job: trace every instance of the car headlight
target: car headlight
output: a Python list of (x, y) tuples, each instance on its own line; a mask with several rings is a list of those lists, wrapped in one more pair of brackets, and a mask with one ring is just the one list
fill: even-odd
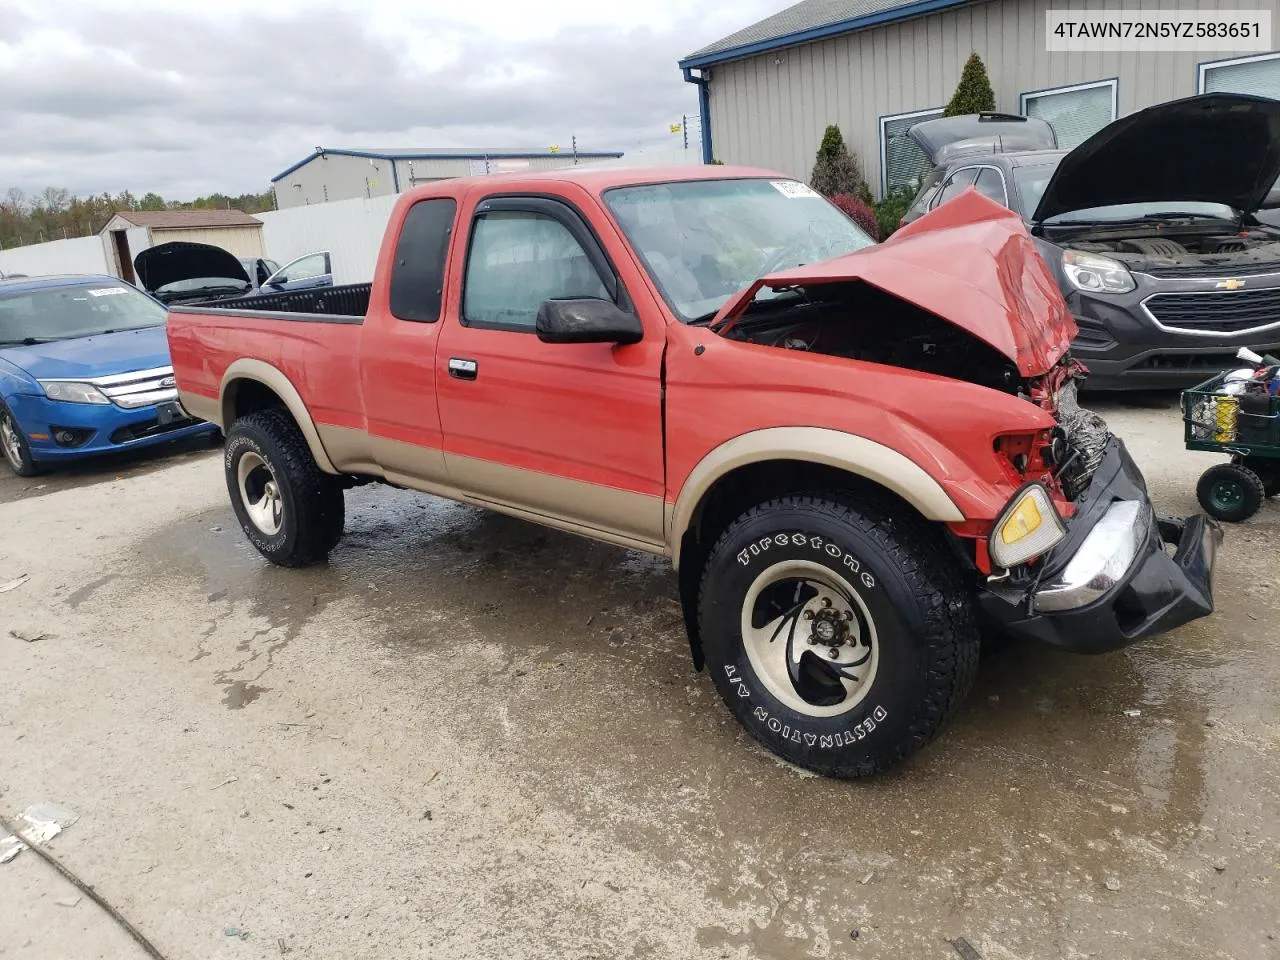
[(996, 521), (988, 542), (989, 553), (995, 566), (1003, 568), (1013, 567), (1045, 553), (1064, 539), (1066, 535), (1065, 524), (1055, 508), (1048, 490), (1040, 484), (1031, 484), (1018, 493)]
[(48, 399), (67, 402), (89, 404), (109, 404), (112, 402), (97, 387), (90, 383), (67, 381), (39, 381)]
[(1120, 262), (1100, 255), (1067, 249), (1063, 252), (1062, 259), (1063, 270), (1070, 283), (1078, 289), (1087, 292), (1120, 294), (1132, 291), (1137, 286), (1128, 269)]

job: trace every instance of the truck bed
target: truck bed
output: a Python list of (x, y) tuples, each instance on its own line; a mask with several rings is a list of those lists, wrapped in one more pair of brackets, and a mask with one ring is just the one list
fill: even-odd
[(217, 301), (206, 304), (187, 304), (171, 308), (173, 312), (188, 312), (238, 315), (243, 314), (281, 313), (296, 315), (299, 320), (310, 316), (332, 320), (340, 318), (349, 322), (361, 322), (367, 312), (372, 283), (362, 283), (303, 290), (271, 293), (225, 301)]

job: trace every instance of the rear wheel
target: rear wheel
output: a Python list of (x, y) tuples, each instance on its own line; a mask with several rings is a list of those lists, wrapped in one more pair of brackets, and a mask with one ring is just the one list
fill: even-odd
[(1254, 471), (1239, 463), (1232, 462), (1212, 466), (1202, 475), (1197, 486), (1197, 497), (1204, 511), (1216, 519), (1226, 522), (1241, 522), (1253, 516), (1260, 508), (1266, 497), (1266, 491), (1262, 480)]
[(791, 762), (827, 775), (855, 777), (877, 773), (928, 743), (939, 732), (971, 686), (977, 669), (980, 640), (965, 587), (926, 527), (887, 510), (829, 495), (783, 497), (752, 509), (730, 525), (711, 552), (702, 580), (698, 620), (706, 659), (719, 693), (740, 722), (770, 750)]
[(24, 432), (11, 412), (4, 404), (0, 403), (0, 452), (11, 470), (19, 477), (34, 477), (39, 471), (39, 467), (32, 458)]
[(1251, 457), (1241, 457), (1237, 455), (1233, 457), (1232, 463), (1246, 467), (1256, 473), (1262, 481), (1266, 498), (1274, 497), (1280, 494), (1280, 459), (1275, 458)]
[(233, 508), (249, 540), (270, 561), (285, 566), (303, 566), (323, 560), (342, 537), (345, 509), (343, 491), (338, 478), (321, 471), (296, 423), (282, 410), (268, 410), (237, 419), (226, 436), (224, 459), (226, 479)]

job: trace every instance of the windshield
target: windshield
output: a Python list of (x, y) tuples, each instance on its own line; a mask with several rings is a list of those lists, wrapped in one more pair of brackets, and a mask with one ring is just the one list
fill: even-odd
[[(1200, 201), (1161, 201), (1159, 202), (1129, 203), (1080, 209), (1052, 217), (1047, 222), (1057, 224), (1067, 224), (1075, 222), (1123, 221), (1154, 217), (1166, 217), (1177, 214), (1233, 220), (1237, 218), (1237, 212), (1227, 205)], [(1058, 163), (1014, 167), (1013, 171), (1018, 190), (1021, 215), (1027, 220), (1031, 220)]]
[(0, 345), (30, 344), (54, 340), (72, 339), (112, 332), (162, 325), (166, 319), (165, 308), (138, 291), (121, 283), (102, 283), (0, 292)]
[[(684, 321), (709, 319), (734, 294), (765, 274), (846, 254), (874, 244), (871, 238), (835, 207), (804, 184), (787, 180), (739, 179), (682, 182), (610, 189), (604, 196), (607, 205), (673, 311)], [(762, 290), (761, 298), (777, 294)]]

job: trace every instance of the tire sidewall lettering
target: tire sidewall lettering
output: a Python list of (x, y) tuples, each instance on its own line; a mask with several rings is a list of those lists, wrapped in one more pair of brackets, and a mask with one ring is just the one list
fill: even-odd
[(738, 552), (735, 559), (740, 566), (749, 567), (755, 559), (764, 556), (773, 547), (792, 547), (808, 548), (820, 556), (832, 560), (841, 574), (851, 574), (855, 580), (867, 589), (876, 589), (877, 582), (873, 574), (865, 569), (855, 554), (834, 541), (800, 531), (794, 531), (768, 535), (760, 538)]

